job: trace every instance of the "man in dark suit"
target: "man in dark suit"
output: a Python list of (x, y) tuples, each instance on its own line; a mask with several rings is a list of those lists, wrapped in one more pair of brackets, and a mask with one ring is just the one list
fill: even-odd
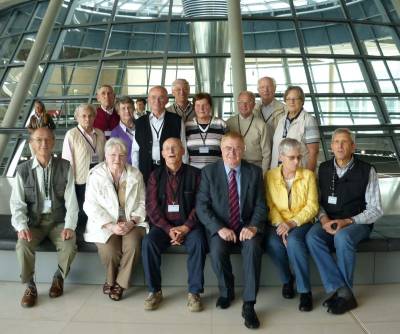
[(249, 328), (259, 328), (259, 322), (254, 307), (258, 290), (262, 255), (262, 239), (267, 215), (267, 211), (265, 203), (261, 168), (246, 162), (242, 158), (245, 147), (243, 138), (239, 133), (230, 132), (223, 137), (221, 141), (222, 160), (204, 167), (202, 171), (201, 181), (196, 203), (196, 212), (202, 224), (206, 227), (209, 237), (209, 246), (213, 269), (218, 279), (220, 295), (215, 306), (226, 309), (234, 298), (234, 278), (229, 255), (237, 244), (240, 248), (243, 259), (244, 284), (242, 316), (245, 320), (245, 326)]

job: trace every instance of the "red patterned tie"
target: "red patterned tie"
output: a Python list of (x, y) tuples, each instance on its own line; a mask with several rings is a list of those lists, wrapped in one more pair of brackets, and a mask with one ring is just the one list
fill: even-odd
[(240, 226), (240, 214), (239, 199), (237, 187), (236, 176), (236, 171), (233, 169), (231, 169), (228, 176), (229, 180), (228, 182), (229, 188), (229, 200), (230, 216), (229, 227), (236, 232), (239, 232)]

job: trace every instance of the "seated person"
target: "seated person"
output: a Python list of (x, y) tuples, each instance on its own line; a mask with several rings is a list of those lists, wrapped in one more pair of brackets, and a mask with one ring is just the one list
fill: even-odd
[(55, 129), (56, 127), (54, 122), (51, 116), (46, 111), (46, 110), (45, 106), (43, 102), (38, 99), (34, 101), (34, 105), (35, 113), (31, 116), (27, 127), (30, 130), (42, 127), (47, 127), (51, 129)]
[(146, 206), (151, 225), (151, 229), (148, 235), (144, 238), (142, 246), (142, 258), (146, 281), (148, 285), (149, 295), (145, 300), (144, 307), (147, 311), (157, 309), (162, 300), (160, 264), (161, 266), (161, 253), (172, 245), (184, 245), (188, 253), (187, 266), (189, 286), (188, 301), (188, 309), (192, 312), (201, 311), (203, 307), (201, 302), (200, 295), (203, 291), (204, 281), (203, 273), (207, 248), (203, 229), (197, 218), (195, 210), (195, 201), (200, 179), (200, 170), (182, 163), (182, 158), (184, 154), (184, 148), (179, 138), (169, 138), (163, 144), (162, 155), (165, 160), (165, 165), (158, 168), (151, 173), (147, 187)]
[[(300, 167), (301, 159), (301, 143), (291, 138), (285, 138), (279, 145), (279, 150), (281, 165), (268, 171), (264, 180), (269, 211), (269, 218), (271, 225), (267, 226), (266, 241), (266, 248), (273, 261), (278, 268), (280, 277), (283, 284), (282, 292), (283, 298), (294, 298), (294, 276), (296, 281), (297, 292), (300, 293), (299, 311), (312, 311), (312, 297), (309, 276), (308, 251), (306, 246), (305, 237), (313, 222), (314, 218), (318, 212), (318, 198), (317, 187), (314, 173), (309, 170)], [(294, 275), (292, 273), (290, 267), (293, 267)]]
[(139, 170), (126, 163), (127, 150), (123, 141), (118, 138), (111, 138), (105, 144), (105, 162), (100, 163), (89, 172), (84, 205), (84, 209), (88, 217), (84, 239), (88, 242), (95, 242), (102, 262), (106, 269), (106, 281), (103, 287), (103, 293), (108, 294), (111, 299), (117, 301), (122, 298), (123, 290), (128, 289), (132, 270), (140, 256), (141, 241), (146, 232), (147, 225), (144, 221), (146, 216), (145, 207), (145, 189), (142, 175)]
[(78, 215), (78, 206), (74, 188), (74, 178), (69, 162), (62, 159), (53, 157), (53, 150), (55, 143), (54, 133), (48, 128), (39, 128), (31, 130), (30, 139), (30, 144), (35, 154), (34, 158), (19, 165), (11, 194), (10, 205), (12, 217), (11, 222), (18, 235), (18, 239), (16, 247), (16, 254), (21, 266), (21, 282), (28, 284), (21, 302), (22, 307), (31, 307), (35, 305), (37, 300), (37, 289), (34, 281), (35, 263), (35, 249), (47, 236), (57, 248), (58, 268), (54, 275), (52, 284), (49, 293), (50, 297), (54, 298), (62, 295), (64, 282), (76, 253), (76, 240), (75, 231)]

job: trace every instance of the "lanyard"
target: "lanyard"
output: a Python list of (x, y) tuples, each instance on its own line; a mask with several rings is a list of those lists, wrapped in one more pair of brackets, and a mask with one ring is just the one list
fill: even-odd
[(44, 187), (45, 195), (45, 199), (49, 199), (49, 173), (48, 166), (44, 168), (43, 169), (43, 177)]
[[(339, 179), (339, 176), (338, 176), (335, 164), (335, 162), (333, 162), (333, 166), (334, 170), (332, 176), (331, 184), (330, 188), (332, 196), (335, 196), (335, 189), (336, 183)], [(354, 159), (353, 161), (348, 167), (346, 172), (347, 174), (347, 171), (353, 168), (354, 164)]]
[[(78, 126), (77, 128), (85, 140), (90, 146), (95, 154), (96, 152), (96, 142), (98, 142), (94, 140), (94, 145), (92, 145), (92, 144), (84, 134), (79, 128)], [(95, 134), (96, 136), (96, 133)]]
[[(193, 111), (193, 108), (191, 108), (191, 104), (189, 102), (186, 108), (184, 110), (180, 108), (178, 104), (175, 103), (173, 106), (174, 109), (176, 114), (177, 114), (184, 120), (182, 121), (186, 121), (189, 116)], [(188, 112), (186, 111), (191, 110)]]
[[(202, 140), (203, 144), (203, 146), (206, 146), (206, 140), (208, 135), (208, 131), (210, 127), (212, 119), (210, 119), (210, 121), (204, 129), (197, 121), (197, 118), (196, 120), (197, 124), (200, 131), (199, 134)], [(205, 135), (203, 138), (203, 133), (205, 133)]]
[[(253, 115), (249, 125), (244, 135), (242, 135), (243, 137), (244, 139), (248, 133), (250, 129), (254, 119), (254, 115)], [(241, 130), (240, 125), (240, 117), (238, 114), (238, 119), (237, 117), (238, 123), (239, 133), (242, 134)]]
[(178, 174), (172, 175), (168, 172), (167, 171), (168, 179), (167, 177), (169, 187), (172, 193), (173, 199), (172, 197), (173, 203), (172, 203), (174, 206), (177, 200), (177, 195), (179, 191), (180, 187), (183, 177), (183, 176), (180, 177), (176, 188), (174, 192), (173, 182), (172, 184), (171, 179), (171, 178), (176, 177), (174, 178), (178, 177)]
[(162, 123), (158, 129), (158, 131), (155, 127), (150, 121), (150, 123), (152, 127), (156, 134), (157, 140), (158, 141), (159, 141), (160, 133), (162, 130), (164, 124), (165, 118), (162, 122)]

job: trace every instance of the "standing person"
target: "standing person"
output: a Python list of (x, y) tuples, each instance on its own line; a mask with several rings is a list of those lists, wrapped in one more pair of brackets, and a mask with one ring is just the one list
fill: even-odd
[(103, 131), (106, 138), (109, 138), (112, 130), (119, 124), (120, 119), (118, 114), (114, 107), (115, 98), (115, 94), (113, 88), (109, 85), (102, 85), (97, 91), (96, 96), (97, 100), (100, 104), (96, 111), (96, 117), (93, 125), (94, 127)]
[(176, 79), (172, 84), (172, 94), (175, 99), (174, 103), (167, 107), (167, 111), (175, 113), (181, 117), (184, 123), (193, 119), (195, 115), (194, 114), (194, 110), (193, 105), (188, 99), (190, 92), (190, 85), (186, 79)]
[[(161, 86), (154, 86), (149, 91), (148, 101), (151, 112), (139, 118), (136, 122), (135, 140), (132, 147), (132, 165), (139, 168), (143, 175), (146, 185), (152, 170), (164, 164), (164, 159), (161, 154), (161, 149), (165, 140), (171, 137), (180, 138), (184, 146), (186, 144), (184, 127), (181, 118), (176, 114), (166, 111), (165, 107), (168, 101), (168, 95), (166, 89)], [(184, 156), (184, 161), (187, 161), (187, 156)]]
[(197, 196), (196, 207), (196, 213), (208, 232), (210, 253), (213, 269), (217, 277), (220, 295), (217, 301), (216, 306), (222, 309), (228, 308), (235, 296), (234, 291), (234, 278), (229, 255), (236, 244), (240, 247), (243, 260), (244, 286), (242, 312), (245, 322), (245, 326), (249, 328), (258, 328), (260, 324), (254, 307), (258, 290), (263, 249), (262, 244), (267, 212), (264, 195), (262, 171), (260, 167), (248, 163), (242, 159), (244, 148), (244, 140), (240, 134), (230, 132), (223, 137), (221, 143), (222, 156), (223, 160), (210, 164), (203, 168), (201, 177), (200, 188)]
[(137, 98), (136, 101), (136, 108), (134, 112), (134, 118), (135, 120), (146, 114), (146, 99), (144, 98)]
[(284, 117), (280, 119), (274, 134), (273, 140), (271, 164), (271, 168), (277, 167), (279, 163), (279, 156), (278, 147), (283, 138), (292, 138), (298, 140), (301, 144), (302, 148), (301, 152), (302, 158), (302, 167), (306, 168), (312, 171), (316, 171), (320, 136), (317, 122), (314, 116), (311, 115), (304, 110), (305, 95), (301, 87), (297, 86), (289, 86), (284, 94), (284, 99), (287, 106), (287, 112)]
[(255, 116), (259, 117), (265, 122), (267, 127), (267, 131), (271, 145), (275, 130), (277, 126), (278, 122), (285, 114), (285, 105), (277, 100), (275, 97), (276, 89), (276, 82), (274, 78), (266, 76), (259, 79), (257, 87), (261, 100), (257, 102), (254, 111)]
[(10, 200), (10, 207), (12, 216), (11, 222), (18, 235), (18, 239), (16, 247), (16, 252), (21, 268), (21, 281), (28, 285), (21, 301), (21, 307), (31, 307), (35, 305), (37, 300), (37, 289), (34, 281), (35, 263), (35, 249), (47, 236), (57, 248), (58, 268), (54, 275), (49, 295), (52, 299), (63, 295), (64, 280), (70, 270), (70, 266), (76, 254), (76, 242), (75, 229), (77, 224), (78, 208), (74, 187), (74, 178), (69, 162), (52, 156), (55, 143), (54, 133), (48, 128), (38, 128), (31, 131), (30, 138), (30, 144), (35, 154), (34, 158), (21, 164), (17, 168), (17, 172)]
[(216, 161), (221, 158), (221, 149), (220, 147), (221, 139), (226, 131), (227, 126), (223, 120), (212, 115), (212, 97), (207, 93), (197, 93), (193, 99), (194, 103), (195, 116), (194, 119), (185, 123), (186, 137), (190, 165), (201, 169), (208, 164)]
[(45, 106), (43, 102), (37, 99), (34, 102), (34, 106), (35, 112), (30, 118), (27, 128), (31, 130), (42, 127), (46, 127), (51, 129), (55, 129), (56, 127), (54, 122), (52, 118), (47, 112)]
[(119, 124), (111, 132), (110, 138), (119, 138), (123, 140), (127, 148), (127, 163), (131, 165), (132, 164), (131, 159), (132, 144), (134, 139), (135, 133), (135, 128), (134, 115), (135, 109), (133, 100), (128, 96), (124, 96), (117, 100), (116, 107), (120, 120)]
[[(314, 219), (318, 212), (318, 195), (315, 174), (311, 171), (300, 167), (301, 157), (301, 145), (296, 139), (286, 138), (279, 144), (279, 150), (281, 165), (268, 171), (264, 180), (269, 212), (269, 220), (271, 225), (267, 226), (266, 241), (266, 248), (276, 266), (283, 284), (282, 291), (282, 296), (289, 299), (294, 297), (294, 279), (296, 283), (297, 291), (300, 295), (299, 310), (305, 312), (311, 311), (313, 307), (310, 281), (309, 276), (308, 253), (305, 237), (312, 225)], [(294, 275), (289, 267), (293, 268)]]
[(102, 131), (93, 127), (96, 111), (92, 105), (86, 104), (80, 104), (75, 111), (75, 117), (78, 123), (77, 127), (72, 128), (66, 133), (63, 144), (62, 153), (62, 158), (69, 161), (72, 167), (74, 174), (76, 195), (79, 207), (79, 224), (78, 229), (84, 229), (86, 223), (87, 217), (83, 210), (83, 205), (85, 197), (85, 187), (88, 174), (90, 169), (100, 162), (104, 161), (104, 147), (106, 139)]
[(141, 241), (149, 225), (144, 221), (146, 217), (145, 206), (145, 188), (142, 176), (138, 169), (126, 164), (127, 149), (123, 141), (118, 138), (110, 138), (105, 145), (105, 162), (100, 163), (90, 171), (88, 176), (84, 208), (88, 218), (84, 239), (88, 242), (95, 242), (102, 262), (106, 269), (106, 281), (103, 287), (103, 293), (108, 295), (113, 301), (119, 301), (122, 297), (123, 291), (129, 287), (132, 270), (140, 257)]
[(146, 205), (151, 227), (149, 234), (144, 238), (142, 246), (142, 259), (146, 281), (148, 285), (149, 294), (145, 301), (144, 307), (147, 311), (157, 309), (163, 298), (161, 287), (161, 274), (160, 269), (162, 252), (172, 245), (184, 245), (188, 255), (187, 261), (188, 283), (188, 309), (192, 312), (200, 312), (203, 308), (200, 297), (204, 286), (204, 268), (207, 246), (202, 226), (198, 220), (195, 210), (195, 202), (200, 180), (200, 170), (182, 163), (184, 151), (181, 141), (177, 138), (169, 138), (164, 142), (162, 153), (167, 165), (152, 172), (147, 186)]
[[(374, 167), (354, 156), (356, 146), (354, 135), (347, 128), (340, 128), (335, 130), (332, 136), (331, 147), (334, 157), (330, 160), (324, 162), (320, 165), (318, 177), (319, 183), (320, 204), (319, 221), (311, 228), (306, 237), (307, 245), (319, 271), (326, 292), (332, 294), (323, 304), (331, 314), (342, 314), (357, 307), (357, 302), (352, 291), (357, 247), (360, 241), (368, 238), (374, 223), (383, 213), (378, 178)], [(336, 251), (336, 258), (330, 253)]]
[(228, 119), (227, 124), (230, 131), (234, 131), (240, 133), (243, 137), (245, 142), (246, 148), (244, 152), (243, 158), (247, 161), (256, 165), (262, 168), (264, 174), (269, 168), (271, 156), (271, 145), (268, 137), (267, 128), (264, 122), (259, 118), (254, 115), (253, 111), (255, 104), (255, 95), (249, 91), (243, 91), (239, 94), (237, 103), (238, 103), (239, 114)]

